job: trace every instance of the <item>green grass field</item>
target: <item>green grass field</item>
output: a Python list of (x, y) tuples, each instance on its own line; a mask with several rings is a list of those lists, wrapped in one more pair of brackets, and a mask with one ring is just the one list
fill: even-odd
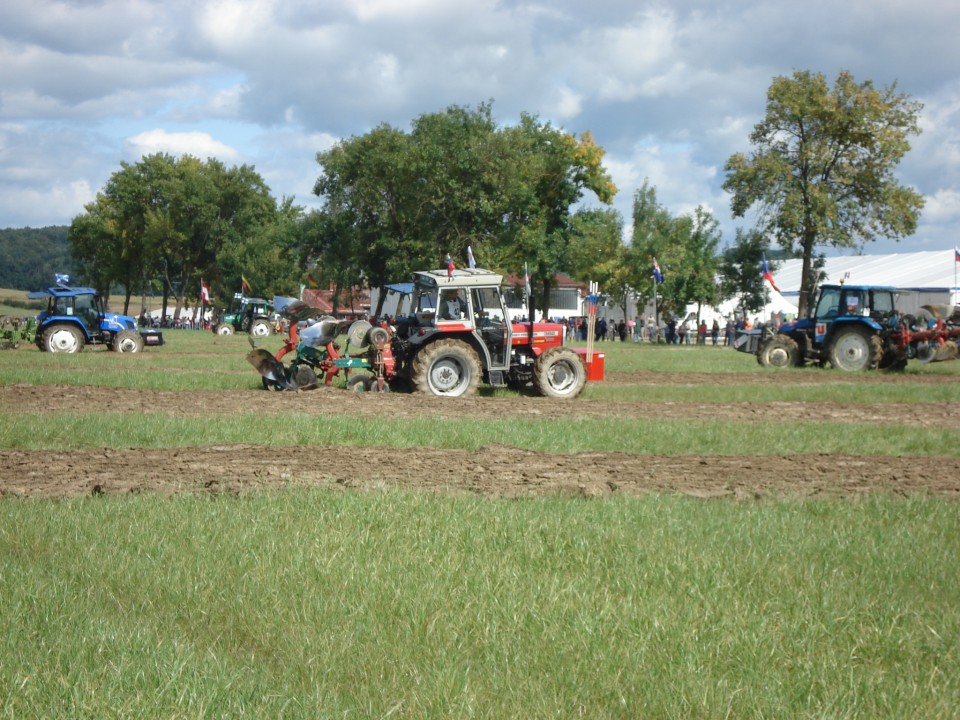
[[(88, 497), (51, 501), (0, 498), (0, 718), (946, 718), (960, 715), (960, 503), (926, 497), (871, 496), (841, 500), (707, 501), (662, 494), (639, 498), (498, 500), (397, 491), (351, 492), (294, 489), (241, 495)], [(578, 422), (464, 419), (459, 432), (441, 441), (452, 447), (480, 447), (505, 426), (517, 445), (549, 451), (575, 436), (574, 451), (623, 443), (640, 453), (710, 453), (751, 431), (751, 452), (839, 452), (854, 442), (863, 455), (958, 454), (957, 427), (900, 430), (820, 421), (766, 428), (707, 421), (670, 423), (615, 417), (588, 430)], [(112, 412), (107, 405), (82, 413), (42, 412), (0, 404), (0, 448), (47, 449), (242, 443), (313, 445), (364, 442), (390, 448), (421, 444), (431, 437), (430, 423), (311, 418), (277, 427), (254, 416), (195, 418)], [(11, 383), (78, 384), (177, 391), (256, 389), (260, 380), (245, 361), (246, 338), (167, 330), (168, 345), (132, 357), (97, 351), (64, 357), (26, 348), (0, 353), (0, 388)], [(958, 383), (821, 381), (823, 369), (798, 370), (789, 383), (657, 385), (625, 382), (589, 387), (586, 400), (721, 403), (785, 399), (857, 403), (942, 403), (958, 401)], [(714, 348), (653, 348), (605, 344), (608, 372), (766, 374), (749, 356)], [(932, 374), (960, 378), (960, 362), (907, 368), (908, 377)]]

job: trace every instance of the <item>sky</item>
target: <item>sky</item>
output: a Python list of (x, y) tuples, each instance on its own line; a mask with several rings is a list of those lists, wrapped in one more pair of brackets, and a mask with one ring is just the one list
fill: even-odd
[[(472, 107), (491, 101), (496, 123), (514, 126), (524, 111), (578, 136), (588, 130), (607, 152), (603, 162), (619, 189), (614, 205), (629, 226), (633, 196), (646, 179), (656, 190), (659, 202), (677, 216), (703, 205), (719, 221), (725, 246), (751, 220), (732, 217), (723, 166), (734, 152), (750, 153), (749, 134), (764, 114), (766, 93), (773, 78), (802, 70), (823, 73), (830, 83), (845, 69), (858, 81), (896, 88), (922, 103), (921, 132), (895, 172), (898, 181), (921, 192), (926, 203), (915, 235), (902, 241), (882, 240), (864, 246), (866, 254), (948, 249), (960, 244), (960, 8), (957, 0), (766, 0), (645, 2), (641, 0), (210, 0), (7, 0), (0, 5), (0, 228), (69, 224), (121, 166), (158, 151), (255, 167), (277, 199), (288, 197), (306, 208), (320, 207), (311, 190), (318, 175), (317, 152), (385, 123), (407, 131), (415, 117), (457, 105)], [(600, 206), (588, 192), (584, 205)]]

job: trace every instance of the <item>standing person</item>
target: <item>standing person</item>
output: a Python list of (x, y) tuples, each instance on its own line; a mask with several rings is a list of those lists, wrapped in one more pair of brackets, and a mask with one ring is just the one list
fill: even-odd
[(698, 327), (698, 344), (702, 346), (706, 344), (707, 326), (705, 320), (701, 320), (701, 321)]
[(647, 332), (649, 341), (652, 343), (656, 342), (657, 338), (657, 325), (653, 315), (649, 315), (647, 319), (646, 324)]
[(711, 337), (713, 346), (718, 345), (719, 331), (720, 330), (718, 320), (714, 318), (711, 329)]
[(597, 331), (598, 339), (602, 341), (606, 341), (607, 327), (607, 323), (605, 319), (601, 318), (598, 322)]
[(667, 344), (675, 344), (677, 340), (677, 326), (676, 319), (671, 317), (667, 322), (666, 326), (665, 337)]
[(687, 320), (684, 320), (680, 325), (678, 332), (679, 337), (678, 344), (682, 345), (687, 344), (688, 340), (688, 336), (690, 328)]

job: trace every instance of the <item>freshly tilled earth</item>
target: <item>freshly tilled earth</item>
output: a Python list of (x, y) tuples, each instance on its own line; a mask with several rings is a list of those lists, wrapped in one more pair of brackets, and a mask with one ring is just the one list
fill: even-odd
[[(511, 447), (506, 437), (502, 443), (475, 451), (442, 449), (324, 446), (293, 448), (258, 445), (207, 446), (165, 449), (129, 448), (59, 451), (0, 450), (0, 495), (51, 498), (107, 493), (154, 492), (164, 494), (224, 492), (235, 493), (295, 486), (365, 489), (393, 487), (443, 493), (466, 493), (496, 497), (523, 497), (558, 494), (592, 497), (622, 494), (673, 493), (705, 498), (755, 499), (773, 496), (852, 497), (872, 493), (924, 494), (960, 500), (960, 457), (867, 457), (854, 454), (783, 456), (689, 455), (670, 457), (619, 452), (588, 453), (536, 452)], [(215, 417), (253, 412), (267, 420), (293, 415), (356, 418), (489, 418), (589, 420), (597, 418), (654, 418), (785, 424), (817, 418), (833, 422), (888, 424), (892, 434), (902, 427), (942, 427), (956, 424), (958, 413), (949, 402), (917, 404), (843, 404), (838, 402), (710, 403), (577, 400), (561, 401), (530, 396), (441, 399), (406, 393), (353, 393), (328, 387), (306, 392), (225, 391), (153, 391), (84, 386), (37, 386), (23, 383), (0, 387), (0, 409), (9, 412), (89, 412), (92, 406), (115, 412), (152, 413)], [(697, 374), (657, 372), (609, 373), (606, 382), (640, 386), (790, 383), (794, 382), (850, 382), (849, 376), (831, 370), (820, 373)], [(900, 376), (880, 374), (858, 377), (857, 382), (956, 383), (946, 376)]]

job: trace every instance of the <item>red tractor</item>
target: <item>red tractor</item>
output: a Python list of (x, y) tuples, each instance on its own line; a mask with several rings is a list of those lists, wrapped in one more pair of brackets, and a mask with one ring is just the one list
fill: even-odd
[[(312, 333), (296, 329), (297, 321), (291, 322), (291, 339), (275, 357), (256, 349), (248, 357), (264, 378), (264, 384), (276, 389), (301, 388), (317, 383), (317, 370), (329, 384), (342, 368), (347, 375), (360, 369), (363, 380), (348, 379), (348, 385), (356, 389), (385, 390), (392, 385), (405, 384), (417, 392), (444, 397), (463, 397), (475, 393), (481, 380), (495, 387), (522, 388), (531, 384), (538, 394), (559, 398), (571, 398), (581, 394), (586, 382), (604, 379), (604, 354), (588, 349), (563, 346), (563, 326), (555, 323), (512, 322), (501, 290), (502, 276), (491, 271), (472, 269), (453, 271), (442, 270), (415, 272), (409, 314), (398, 319), (395, 329), (354, 323), (348, 328), (332, 318), (321, 318), (322, 332)], [(343, 354), (334, 338), (341, 331), (347, 331), (347, 347)], [(314, 373), (304, 373), (303, 365), (310, 366)], [(292, 354), (294, 358), (286, 365), (283, 360)]]

